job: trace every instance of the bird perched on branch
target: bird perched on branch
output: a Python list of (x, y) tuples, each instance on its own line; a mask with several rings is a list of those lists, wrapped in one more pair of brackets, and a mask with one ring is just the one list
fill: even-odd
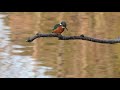
[(67, 27), (67, 25), (65, 21), (64, 21), (60, 22), (60, 23), (55, 25), (52, 30), (54, 31), (51, 33), (61, 34), (65, 29), (68, 30)]

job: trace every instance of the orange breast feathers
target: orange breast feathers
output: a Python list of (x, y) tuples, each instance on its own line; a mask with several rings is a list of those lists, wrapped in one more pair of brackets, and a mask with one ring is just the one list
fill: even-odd
[(60, 27), (59, 27), (52, 32), (55, 33), (60, 34), (64, 31), (64, 27), (63, 29), (61, 25)]

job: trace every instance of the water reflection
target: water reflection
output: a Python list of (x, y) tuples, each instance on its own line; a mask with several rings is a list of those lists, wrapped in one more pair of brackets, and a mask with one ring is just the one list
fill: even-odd
[[(11, 36), (12, 36), (11, 28), (9, 26), (5, 25), (5, 19), (9, 17), (8, 16), (3, 14), (0, 14), (0, 33), (1, 31), (0, 36), (0, 78), (24, 78), (35, 77), (39, 78), (43, 77), (47, 78), (48, 77), (52, 77), (49, 75), (45, 75), (46, 70), (47, 71), (50, 71), (52, 68), (44, 66), (35, 66), (36, 63), (34, 58), (31, 57), (33, 56), (27, 55), (23, 55), (23, 53), (27, 51), (29, 52), (29, 47), (30, 48), (32, 48), (28, 46), (28, 47), (28, 51), (27, 49), (25, 49), (27, 46), (19, 45), (20, 44), (16, 42), (18, 42), (20, 41), (14, 38), (16, 40), (12, 40)], [(18, 35), (19, 31), (18, 33), (12, 33)], [(15, 41), (16, 43), (14, 43)]]
[(0, 13), (0, 69), (0, 77), (12, 77), (10, 78), (17, 77), (24, 77), (26, 78), (31, 77), (40, 78), (63, 77), (99, 77), (97, 78), (104, 77), (108, 78), (111, 77), (120, 77), (120, 55), (119, 57), (120, 51), (119, 44), (111, 45), (101, 44), (90, 42), (79, 40), (65, 41), (61, 41), (56, 38), (42, 38), (34, 40), (32, 43), (25, 42), (26, 38), (38, 32), (45, 33), (49, 33), (53, 32), (51, 30), (53, 26), (54, 25), (64, 19), (67, 23), (69, 31), (64, 31), (63, 35), (78, 35), (83, 34), (99, 38), (113, 38), (117, 36), (119, 36), (120, 32), (120, 13), (118, 12), (111, 12), (107, 13), (103, 12), (67, 12), (13, 12), (11, 13)]

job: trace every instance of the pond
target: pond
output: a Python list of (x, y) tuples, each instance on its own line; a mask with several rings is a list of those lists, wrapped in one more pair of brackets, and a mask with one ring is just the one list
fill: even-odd
[(61, 34), (67, 36), (84, 34), (93, 37), (108, 39), (119, 37), (120, 31), (120, 13), (118, 12), (62, 12), (1, 12), (0, 15), (0, 78), (70, 78), (68, 77), (75, 78), (87, 78), (89, 77), (104, 78), (120, 77), (120, 44), (109, 45), (107, 44), (102, 44), (91, 42), (79, 40), (62, 41), (57, 39), (58, 38), (39, 38), (30, 43), (26, 42), (27, 38), (34, 35), (39, 32), (40, 33), (51, 33), (52, 31), (53, 26), (63, 20), (67, 21), (67, 25), (68, 31), (66, 30)]

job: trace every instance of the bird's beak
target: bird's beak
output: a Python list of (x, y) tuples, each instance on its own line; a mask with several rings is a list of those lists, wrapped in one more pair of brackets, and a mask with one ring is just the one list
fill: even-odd
[(69, 30), (65, 27), (67, 31)]

